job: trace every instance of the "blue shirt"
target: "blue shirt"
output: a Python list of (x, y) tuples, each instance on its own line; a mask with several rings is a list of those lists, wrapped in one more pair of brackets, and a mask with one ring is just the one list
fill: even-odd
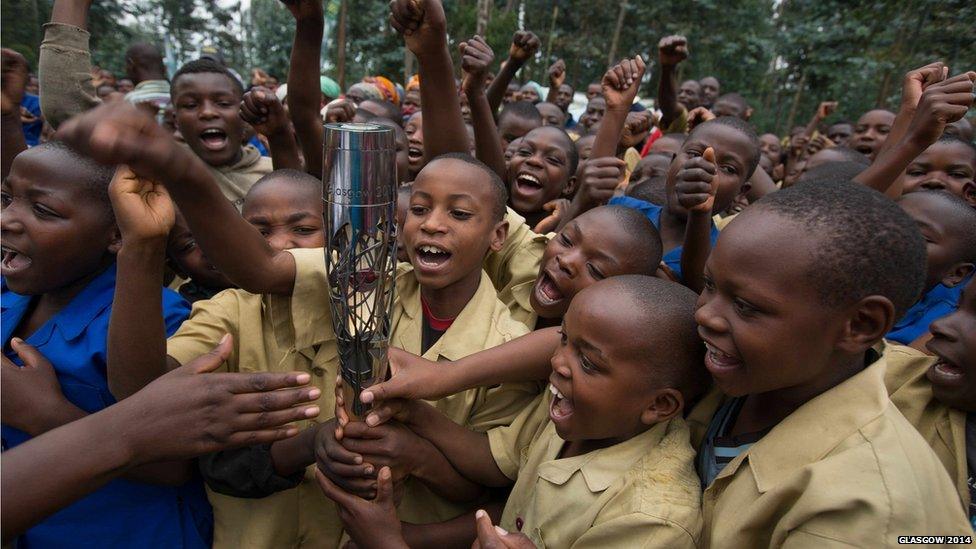
[(886, 335), (887, 339), (907, 345), (911, 343), (927, 332), (931, 323), (939, 318), (949, 315), (956, 310), (963, 290), (966, 284), (963, 282), (951, 288), (940, 283), (923, 295), (905, 314), (893, 327), (891, 331)]
[(35, 117), (35, 121), (22, 126), (26, 143), (30, 148), (39, 144), (43, 123), (41, 119), (42, 115), (38, 96), (25, 93), (20, 106), (22, 106)]
[(251, 137), (247, 144), (253, 145), (257, 149), (261, 155), (266, 157), (271, 155), (259, 138), (256, 135)]
[[(17, 547), (130, 547), (134, 548), (209, 547), (212, 534), (212, 515), (201, 482), (197, 479), (178, 488), (152, 485), (119, 479), (52, 515), (29, 530), (17, 540)], [(53, 365), (65, 397), (81, 409), (92, 414), (116, 402), (108, 389), (106, 374), (107, 337), (117, 269), (114, 264), (93, 280), (66, 306), (24, 340), (39, 350)], [(17, 295), (8, 289), (5, 281), (0, 280), (0, 329), (5, 350), (35, 296)], [(174, 292), (165, 288), (162, 292), (165, 323), (168, 335), (174, 333), (189, 313), (189, 306)], [(4, 449), (15, 447), (30, 438), (28, 434), (7, 425), (2, 425), (2, 443)], [(21, 363), (15, 352), (11, 351), (6, 355), (17, 364)]]
[[(659, 231), (660, 229), (660, 218), (664, 207), (627, 196), (619, 196), (611, 199), (607, 205), (618, 205), (638, 210), (646, 216)], [(678, 246), (664, 254), (662, 259), (667, 266), (672, 270), (679, 280), (682, 279), (681, 267), (680, 263), (682, 251), (682, 246)], [(712, 221), (710, 221), (710, 242), (713, 249), (719, 235), (719, 231)]]

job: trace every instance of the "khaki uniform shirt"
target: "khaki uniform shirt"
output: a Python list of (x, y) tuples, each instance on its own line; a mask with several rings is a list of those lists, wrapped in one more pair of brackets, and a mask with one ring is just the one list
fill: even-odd
[(550, 236), (537, 234), (525, 223), (525, 219), (509, 207), (504, 220), (509, 221), (509, 232), (501, 251), (489, 253), (484, 263), (484, 268), (497, 291), (497, 296), (509, 309), (513, 318), (527, 326), (530, 330), (534, 329), (537, 316), (531, 306), (529, 299), (539, 272), (542, 256)]
[(941, 463), (926, 443), (890, 401), (884, 383), (886, 360), (882, 358), (837, 386), (807, 402), (771, 430), (768, 434), (730, 462), (703, 493), (704, 526), (703, 545), (710, 547), (820, 547), (829, 546), (898, 547), (898, 536), (933, 534), (958, 535), (971, 534), (969, 523), (959, 504), (958, 496)]
[(918, 431), (934, 451), (948, 472), (957, 490), (964, 509), (968, 510), (970, 503), (970, 495), (967, 483), (968, 479), (965, 429), (966, 413), (946, 406), (933, 397), (931, 382), (926, 378), (926, 373), (936, 359), (907, 346), (886, 342), (885, 355), (888, 365), (885, 383), (891, 399), (897, 408)]
[(247, 192), (259, 179), (273, 170), (271, 158), (261, 156), (257, 149), (251, 145), (243, 146), (241, 159), (233, 165), (216, 167), (207, 165), (210, 172), (224, 196), (234, 204), (237, 209), (241, 210)]
[[(507, 308), (499, 301), (488, 275), (482, 273), (481, 281), (475, 294), (448, 329), (422, 356), (430, 360), (455, 360), (526, 334), (529, 330), (522, 324), (511, 319)], [(483, 431), (493, 427), (509, 424), (538, 394), (540, 387), (538, 383), (511, 383), (497, 386), (466, 390), (431, 403), (454, 422), (470, 428)], [(297, 336), (308, 338), (324, 324), (329, 325), (328, 291), (323, 252), (319, 250), (293, 250), (296, 260), (296, 281), (291, 303), (294, 311), (301, 311), (301, 322), (296, 314), (295, 327)], [(423, 320), (419, 286), (410, 264), (400, 263), (398, 267), (393, 311), (391, 345), (415, 354), (421, 354)], [(469, 510), (470, 505), (460, 505), (436, 495), (416, 479), (407, 479), (403, 485), (403, 494), (398, 512), (401, 520), (414, 523), (429, 523), (449, 520)]]
[(508, 427), (495, 428), (488, 433), (492, 454), (500, 470), (516, 482), (504, 509), (501, 526), (511, 532), (522, 531), (539, 547), (563, 548), (604, 547), (695, 547), (702, 525), (700, 506), (701, 489), (694, 467), (694, 450), (689, 446), (687, 425), (680, 418), (659, 424), (627, 441), (578, 456), (559, 459), (559, 454), (566, 442), (558, 436), (548, 414), (552, 396), (546, 391)]
[[(474, 296), (448, 329), (422, 356), (427, 359), (437, 361), (445, 360), (452, 361), (511, 340), (529, 332), (525, 325), (512, 319), (506, 306), (500, 301), (488, 276), (482, 271), (482, 279)], [(479, 431), (486, 431), (490, 428), (507, 425), (535, 399), (541, 388), (538, 383), (507, 383), (502, 385), (465, 390), (430, 403), (455, 423)], [(398, 270), (397, 291), (394, 305), (392, 346), (420, 355), (421, 351), (423, 322), (420, 288), (409, 264), (400, 263)], [(407, 479), (398, 512), (400, 520), (411, 523), (430, 523), (448, 520), (471, 510), (471, 505), (451, 502), (435, 494), (417, 479)]]
[[(213, 298), (195, 303), (190, 317), (167, 342), (167, 353), (182, 364), (210, 350), (226, 332), (233, 336), (234, 348), (223, 370), (235, 372), (279, 372), (302, 371), (312, 374), (312, 384), (323, 392), (316, 402), (322, 410), (318, 418), (297, 422), (301, 430), (332, 418), (334, 407), (334, 383), (338, 373), (337, 349), (328, 310), (292, 306), (302, 297), (304, 288), (296, 284), (295, 297), (250, 294), (241, 290), (226, 290)], [(257, 499), (239, 498), (216, 493), (208, 488), (208, 495), (214, 511), (214, 547), (338, 547), (343, 530), (335, 505), (322, 492), (315, 479), (313, 465), (308, 467), (300, 486)], [(293, 250), (296, 255), (314, 255), (319, 262), (325, 262), (320, 250)]]

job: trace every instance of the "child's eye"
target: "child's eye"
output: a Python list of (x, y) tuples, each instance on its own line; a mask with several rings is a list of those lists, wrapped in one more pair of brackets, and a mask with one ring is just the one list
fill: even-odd
[(560, 336), (560, 342), (561, 346), (565, 346), (567, 343), (567, 337), (565, 332), (561, 329), (557, 331)]
[(738, 170), (733, 166), (729, 166), (727, 165), (722, 167), (723, 171), (724, 171), (729, 174), (734, 175), (738, 173)]
[(961, 172), (952, 172), (948, 174), (954, 178), (963, 179), (967, 179), (969, 178), (968, 174)]
[(32, 208), (36, 215), (40, 217), (60, 217), (57, 213), (50, 209), (38, 203), (34, 203)]
[(4, 208), (8, 206), (12, 201), (12, 198), (8, 193), (4, 192), (0, 194), (0, 206), (4, 207)]
[(735, 309), (740, 315), (746, 316), (755, 315), (758, 311), (755, 307), (740, 299), (736, 299), (732, 302)]
[(196, 246), (195, 240), (191, 239), (183, 243), (179, 250), (180, 253), (184, 254), (188, 253), (193, 250)]
[(879, 127), (878, 130), (878, 132), (882, 134), (886, 134), (890, 133), (891, 130), (890, 127)]
[(559, 239), (562, 244), (567, 247), (572, 245), (572, 243), (568, 237), (565, 233), (560, 233), (559, 235)]
[(426, 208), (422, 206), (411, 206), (409, 211), (413, 215), (420, 216), (424, 215), (427, 211), (427, 208)]
[(713, 280), (710, 277), (706, 276), (703, 279), (703, 286), (704, 290), (710, 292), (714, 291), (715, 287)]
[(452, 216), (460, 220), (465, 220), (469, 219), (474, 216), (472, 213), (460, 210), (452, 210)]
[(914, 169), (916, 170), (910, 170), (908, 171), (908, 175), (915, 177), (925, 175), (926, 171), (925, 173), (923, 170)]
[(588, 373), (594, 373), (598, 371), (598, 369), (585, 355), (581, 353), (580, 356), (580, 363), (584, 371)]
[(696, 150), (687, 150), (686, 153), (687, 156), (693, 158), (701, 156), (701, 153)]
[(588, 262), (587, 267), (592, 277), (598, 280), (601, 280), (607, 277), (597, 268), (597, 267)]
[(526, 148), (519, 148), (516, 153), (520, 156), (531, 156), (532, 152), (532, 151)]
[(306, 227), (296, 227), (294, 230), (295, 233), (302, 235), (309, 235), (315, 233), (316, 229), (312, 227)]
[(261, 235), (266, 237), (270, 235), (270, 231), (267, 229), (262, 229), (264, 228), (260, 229), (259, 230), (259, 231)]
[(564, 163), (562, 159), (557, 157), (550, 157), (546, 159), (551, 163), (557, 165), (561, 165)]

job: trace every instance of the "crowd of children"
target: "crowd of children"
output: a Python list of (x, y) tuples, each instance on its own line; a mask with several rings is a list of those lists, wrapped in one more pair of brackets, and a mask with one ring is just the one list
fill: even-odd
[[(971, 117), (976, 72), (935, 62), (905, 74), (899, 111), (869, 110), (854, 123), (836, 119), (837, 103), (825, 100), (809, 122), (783, 136), (755, 131), (747, 90), (725, 90), (716, 76), (678, 82), (689, 42), (677, 34), (660, 39), (655, 60), (627, 56), (586, 87), (587, 106), (577, 120), (570, 111), (575, 92), (562, 59), (548, 68), (548, 88), (515, 77), (541, 45), (534, 33), (519, 30), (496, 74), (495, 54), (481, 36), (459, 38), (460, 67), (453, 64), (440, 0), (393, 0), (389, 21), (418, 62), (418, 74), (402, 85), (374, 75), (343, 90), (320, 72), (324, 20), (321, 0), (284, 0), (296, 26), (285, 83), (256, 68), (247, 84), (212, 51), (168, 75), (156, 47), (137, 43), (125, 52), (126, 78), (92, 67), (86, 24), (90, 0), (55, 0), (34, 79), (22, 55), (2, 51), (2, 439), (3, 541), (26, 547), (800, 547), (972, 543), (976, 522), (976, 157)], [(323, 253), (323, 122), (368, 123), (392, 128), (396, 138), (398, 251), (391, 326), (390, 377), (361, 393), (371, 411), (355, 422), (346, 412)], [(637, 96), (649, 69), (660, 74), (653, 108)]]

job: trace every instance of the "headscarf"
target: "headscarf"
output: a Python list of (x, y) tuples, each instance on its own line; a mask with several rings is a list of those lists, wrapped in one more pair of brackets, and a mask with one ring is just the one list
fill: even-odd
[(328, 101), (338, 98), (341, 94), (341, 90), (338, 84), (332, 79), (323, 75), (320, 78), (320, 89), (323, 95), (325, 95)]
[(546, 97), (541, 86), (537, 82), (533, 81), (529, 81), (520, 88), (530, 87), (530, 88), (534, 89), (537, 94), (539, 98), (537, 102), (545, 101)]
[(400, 98), (394, 85), (390, 80), (382, 76), (374, 76), (372, 83), (383, 95), (386, 100), (391, 102), (395, 105), (399, 106), (400, 102)]
[(353, 85), (347, 90), (347, 95), (354, 90), (362, 92), (365, 98), (376, 100), (384, 100), (383, 95), (377, 87), (369, 83), (361, 82)]
[(419, 74), (414, 74), (409, 80), (406, 86), (406, 91), (409, 91), (413, 89), (420, 89), (420, 81)]

